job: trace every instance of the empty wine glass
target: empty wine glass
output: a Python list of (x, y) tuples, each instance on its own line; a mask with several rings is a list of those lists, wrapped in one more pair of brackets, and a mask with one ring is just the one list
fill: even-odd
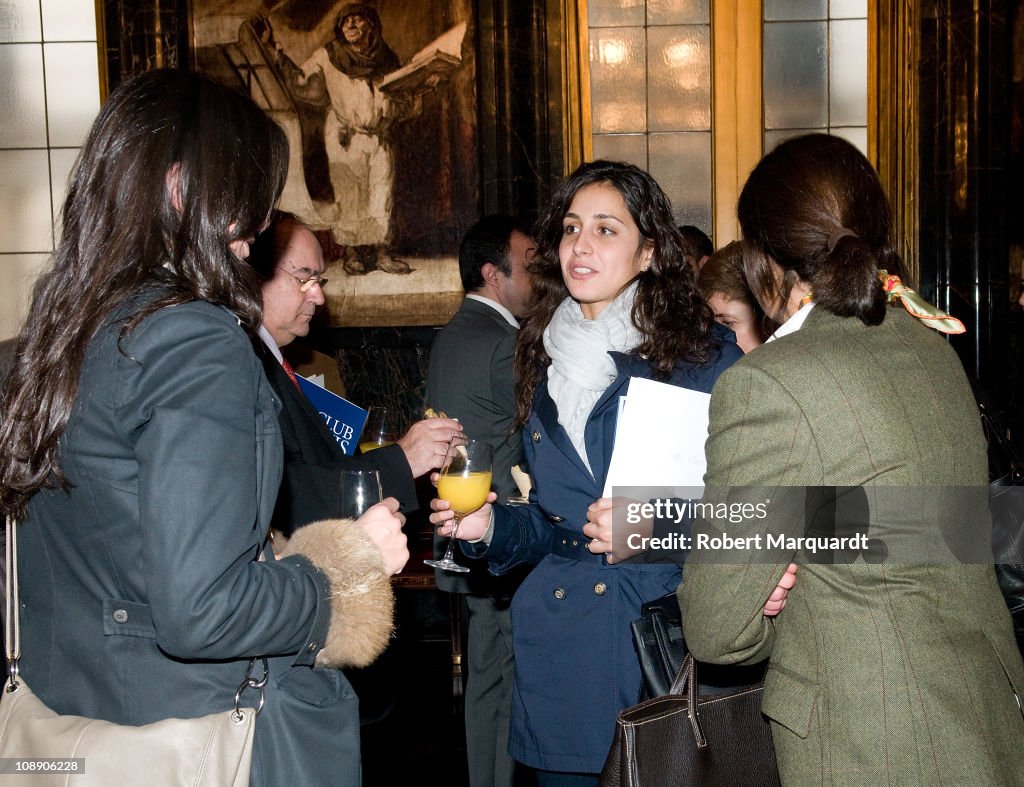
[(442, 560), (424, 560), (427, 565), (453, 572), (466, 573), (470, 569), (455, 562), (453, 557), (459, 524), (464, 516), (480, 508), (486, 501), (492, 478), (492, 450), (490, 445), (476, 440), (455, 437), (450, 444), (439, 474), (437, 488), (439, 498), (448, 501), (454, 514), (452, 535)]
[(378, 470), (341, 470), (340, 475), (340, 515), (344, 518), (357, 519), (370, 507), (382, 501), (383, 496)]

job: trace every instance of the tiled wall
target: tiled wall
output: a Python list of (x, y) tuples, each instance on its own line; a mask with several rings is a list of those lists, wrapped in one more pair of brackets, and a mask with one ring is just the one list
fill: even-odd
[(594, 157), (629, 161), (652, 173), (672, 200), (676, 221), (711, 231), (712, 160), (711, 133), (711, 37), (709, 0), (588, 0)]
[[(587, 0), (593, 145), (593, 157), (626, 160), (650, 171), (671, 198), (677, 222), (712, 230), (712, 177), (713, 56), (712, 0)], [(867, 0), (766, 0), (736, 3), (741, 15), (762, 15), (763, 94), (761, 139), (765, 152), (785, 138), (810, 131), (823, 131), (844, 137), (867, 153)]]
[(0, 340), (16, 334), (26, 313), (31, 284), (54, 248), (54, 221), (60, 209), (69, 172), (99, 105), (99, 78), (96, 11), (94, 0), (0, 0), (0, 205)]
[(764, 50), (763, 73), (764, 108), (764, 148), (767, 152), (784, 139), (810, 131), (824, 132), (843, 137), (867, 154), (867, 0), (764, 0)]

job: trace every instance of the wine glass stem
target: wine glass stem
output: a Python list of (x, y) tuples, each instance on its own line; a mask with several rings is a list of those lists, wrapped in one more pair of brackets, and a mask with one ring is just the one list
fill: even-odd
[(458, 529), (462, 518), (460, 515), (456, 514), (453, 519), (453, 527), (450, 539), (443, 560), (445, 562), (453, 561), (454, 546), (456, 542)]

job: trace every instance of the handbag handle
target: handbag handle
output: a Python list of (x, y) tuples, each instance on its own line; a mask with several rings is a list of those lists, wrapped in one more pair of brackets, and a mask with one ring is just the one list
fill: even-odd
[(989, 445), (994, 445), (1008, 469), (1008, 473), (998, 480), (1013, 484), (1024, 478), (1024, 469), (1004, 436), (1000, 431), (984, 403), (978, 401), (978, 408), (983, 428), (983, 432)]
[(20, 633), (20, 598), (18, 577), (17, 546), (17, 534), (16, 521), (8, 514), (6, 518), (5, 563), (5, 648), (8, 663), (8, 674), (9, 678), (5, 691), (14, 692), (19, 688), (18, 677), (21, 652)]
[[(21, 654), (20, 629), (20, 595), (18, 577), (17, 522), (8, 514), (6, 518), (5, 567), (5, 651), (9, 663), (8, 672), (9, 679), (5, 691), (9, 693), (18, 690), (19, 665)], [(269, 677), (269, 666), (266, 657), (261, 657), (263, 672), (260, 678), (253, 677), (253, 670), (258, 658), (251, 658), (244, 679), (235, 693), (234, 700), (233, 717), (239, 721), (243, 718), (241, 703), (243, 693), (247, 690), (259, 690), (258, 701), (255, 711), (257, 717), (265, 705), (265, 690)]]
[(707, 745), (707, 740), (702, 730), (699, 718), (699, 712), (697, 700), (697, 667), (692, 655), (688, 653), (679, 669), (670, 689), (670, 695), (681, 695), (685, 688), (687, 699), (687, 714), (697, 747), (704, 749)]

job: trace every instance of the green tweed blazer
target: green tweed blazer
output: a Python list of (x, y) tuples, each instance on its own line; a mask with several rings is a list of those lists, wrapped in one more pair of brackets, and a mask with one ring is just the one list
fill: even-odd
[[(854, 487), (870, 505), (870, 535), (890, 544), (890, 557), (825, 564), (792, 549), (738, 550), (727, 559), (698, 550), (690, 554), (679, 591), (686, 642), (697, 659), (717, 663), (750, 663), (770, 658), (761, 708), (770, 722), (784, 785), (1024, 785), (1024, 721), (1018, 697), (1024, 696), (1024, 667), (989, 559), (958, 560), (953, 544), (987, 546), (991, 529), (983, 492), (987, 486), (986, 451), (975, 402), (959, 360), (945, 340), (898, 308), (890, 308), (882, 324), (874, 327), (815, 308), (799, 331), (757, 349), (722, 375), (712, 394), (705, 498), (736, 500), (755, 493), (739, 487)], [(769, 505), (767, 518), (728, 527), (732, 536), (799, 528), (801, 506)], [(790, 561), (802, 564), (784, 610), (774, 619), (765, 618), (760, 610)], [(697, 521), (693, 534), (722, 532), (720, 523)]]

